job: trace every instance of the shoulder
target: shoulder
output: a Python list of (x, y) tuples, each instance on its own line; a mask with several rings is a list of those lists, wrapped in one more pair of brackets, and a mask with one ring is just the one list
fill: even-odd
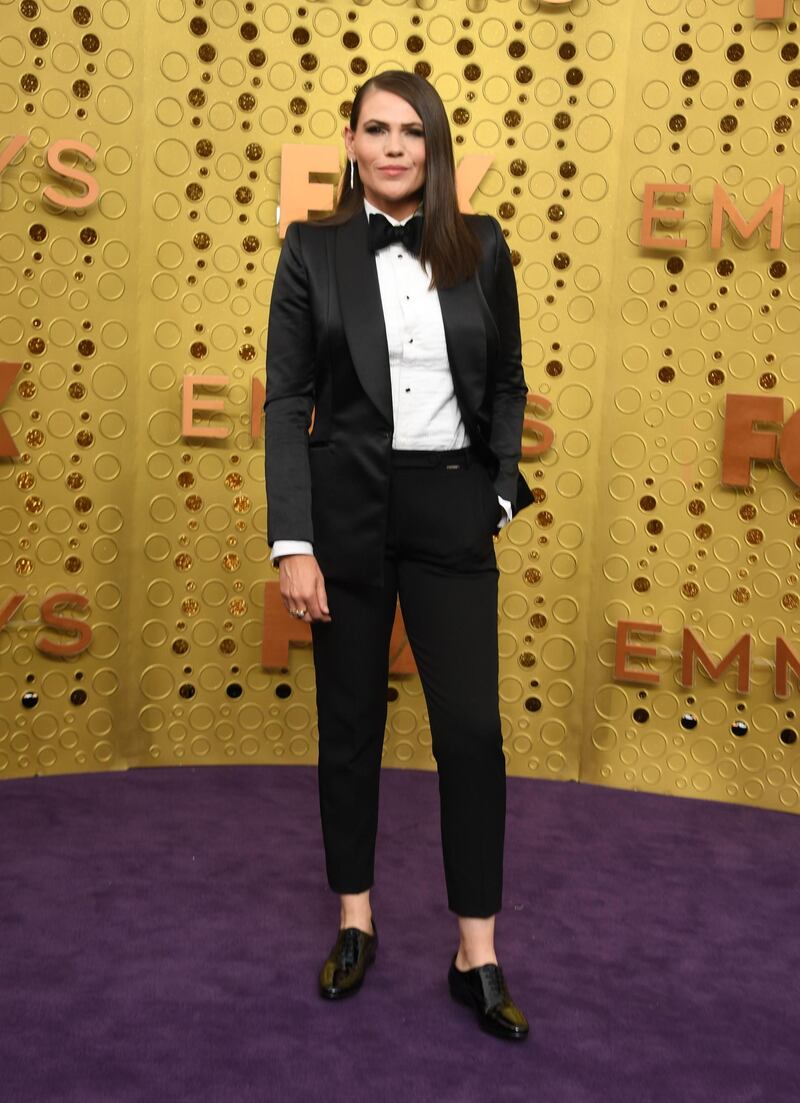
[(492, 214), (464, 214), (463, 217), (466, 223), (472, 230), (478, 238), (485, 250), (495, 250), (503, 239), (502, 230), (498, 221)]

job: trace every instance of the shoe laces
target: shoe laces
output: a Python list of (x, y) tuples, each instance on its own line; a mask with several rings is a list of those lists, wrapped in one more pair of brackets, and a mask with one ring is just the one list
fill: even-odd
[(359, 950), (359, 936), (361, 933), (357, 928), (347, 928), (344, 932), (341, 946), (340, 957), (343, 968), (348, 969), (354, 966), (358, 958)]
[(504, 1001), (506, 994), (506, 988), (502, 970), (499, 966), (487, 965), (481, 969), (480, 973), (484, 997), (488, 1010)]

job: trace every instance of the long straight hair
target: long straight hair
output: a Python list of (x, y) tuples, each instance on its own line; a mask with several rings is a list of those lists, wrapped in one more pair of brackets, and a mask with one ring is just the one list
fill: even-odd
[[(459, 211), (455, 183), (455, 165), (448, 119), (441, 99), (433, 87), (421, 76), (401, 70), (390, 70), (371, 77), (360, 87), (353, 101), (349, 124), (354, 132), (357, 128), (364, 98), (371, 89), (386, 91), (403, 98), (417, 113), (423, 123), (426, 157), (426, 174), (422, 192), (424, 207), (423, 233), (419, 260), (430, 265), (433, 286), (439, 288), (451, 287), (468, 279), (475, 273), (482, 255), (479, 241)], [(350, 168), (349, 163), (341, 179), (334, 213), (322, 221), (328, 224), (344, 223), (363, 208), (364, 191), (356, 163), (354, 174), (354, 185), (350, 186)]]

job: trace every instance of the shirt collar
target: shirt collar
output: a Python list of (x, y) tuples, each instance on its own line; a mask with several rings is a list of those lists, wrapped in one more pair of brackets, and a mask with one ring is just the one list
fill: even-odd
[(382, 211), (364, 198), (363, 203), (367, 217), (371, 214), (382, 214), (389, 221), (391, 225), (403, 225), (417, 214), (422, 214), (422, 202), (419, 206), (416, 211), (403, 220), (398, 220), (392, 216)]

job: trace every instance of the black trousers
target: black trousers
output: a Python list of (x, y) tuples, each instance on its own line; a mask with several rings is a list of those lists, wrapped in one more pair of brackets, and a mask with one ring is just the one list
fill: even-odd
[(380, 769), (386, 718), (390, 636), (398, 594), (408, 637), (424, 689), (439, 784), (441, 830), (448, 908), (462, 917), (489, 917), (501, 909), (506, 793), (506, 780), (498, 702), (497, 571), (492, 536), (501, 511), (488, 472), (469, 449), (446, 452), (393, 452), (383, 587), (331, 582), (326, 586), (332, 622), (312, 625), (319, 732), (319, 797), (329, 886), (337, 893), (359, 893), (373, 886)]

